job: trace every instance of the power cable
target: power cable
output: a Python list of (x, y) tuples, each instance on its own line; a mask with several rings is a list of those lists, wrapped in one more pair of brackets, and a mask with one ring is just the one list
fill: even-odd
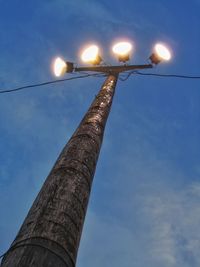
[(200, 79), (200, 76), (191, 76), (187, 75), (171, 74), (162, 74), (148, 73), (144, 73), (136, 71), (136, 74), (141, 75), (154, 76), (161, 77), (165, 77), (178, 78), (193, 79)]
[[(98, 73), (90, 74), (86, 72), (84, 72), (85, 75), (71, 77), (69, 78), (56, 80), (40, 83), (23, 86), (11, 89), (1, 90), (0, 89), (0, 94), (9, 93), (27, 89), (41, 86), (45, 86), (51, 84), (63, 82), (71, 80), (84, 78), (89, 77), (104, 77), (108, 75), (109, 74), (103, 73)], [(145, 73), (134, 70), (134, 71), (129, 72), (125, 72), (123, 73), (119, 76), (119, 80), (124, 81), (126, 81), (131, 75), (135, 74), (145, 76), (150, 76), (174, 78), (194, 79), (200, 79), (200, 76), (179, 75), (177, 74), (163, 74), (149, 73)]]
[(127, 76), (124, 78), (120, 78), (121, 81), (126, 81), (131, 75), (135, 74), (145, 76), (152, 76), (161, 77), (176, 78), (192, 79), (200, 79), (200, 76), (193, 76), (187, 75), (171, 74), (163, 74), (149, 73), (145, 73), (137, 71), (132, 71), (127, 73), (126, 72)]
[[(129, 73), (126, 72), (120, 75), (119, 78), (120, 81), (126, 81), (131, 75), (136, 74), (136, 71), (130, 71), (132, 72), (127, 72)], [(121, 78), (124, 77), (125, 76), (125, 78)], [(126, 74), (126, 77), (125, 75)]]
[(99, 73), (97, 74), (87, 74), (79, 76), (76, 76), (64, 79), (55, 80), (41, 83), (33, 84), (20, 87), (14, 88), (12, 89), (0, 90), (0, 94), (9, 93), (18, 91), (27, 89), (41, 86), (45, 86), (51, 84), (58, 83), (71, 80), (84, 78), (92, 76), (98, 77), (102, 77), (106, 75), (99, 74)]

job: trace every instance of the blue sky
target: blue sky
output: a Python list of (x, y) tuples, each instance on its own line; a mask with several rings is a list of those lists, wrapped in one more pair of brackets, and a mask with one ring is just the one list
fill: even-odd
[[(78, 267), (92, 266), (141, 267), (198, 267), (200, 263), (200, 234), (199, 230), (200, 218), (200, 144), (199, 140), (200, 130), (200, 99), (199, 80), (189, 80), (140, 76), (132, 76), (125, 82), (119, 81), (111, 113), (107, 125), (103, 145), (96, 172), (77, 262)], [(173, 49), (173, 58), (168, 64), (160, 64), (153, 72), (158, 73), (166, 73), (200, 75), (200, 17), (200, 0), (170, 0), (101, 1), (93, 0), (46, 0), (40, 1), (10, 0), (0, 1), (0, 89), (7, 89), (22, 85), (46, 81), (54, 79), (50, 66), (53, 58), (58, 55), (80, 64), (79, 54), (82, 46), (89, 42), (94, 41), (100, 45), (105, 60), (113, 64), (117, 63), (109, 51), (114, 39), (126, 37), (133, 41), (135, 49), (131, 62), (137, 64), (145, 64), (155, 42), (160, 41), (166, 42)], [(0, 207), (1, 211), (0, 228), (0, 251), (3, 252), (9, 247), (40, 188), (61, 150), (77, 126), (83, 115), (103, 82), (104, 78), (89, 78), (72, 81), (0, 96), (0, 131), (1, 135), (0, 150)]]

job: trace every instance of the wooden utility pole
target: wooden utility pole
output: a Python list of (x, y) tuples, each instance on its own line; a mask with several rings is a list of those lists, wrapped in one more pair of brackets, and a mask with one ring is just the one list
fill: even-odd
[(110, 74), (103, 85), (77, 129), (63, 150), (60, 155), (31, 208), (17, 236), (2, 261), (2, 267), (74, 267), (76, 262), (77, 253), (91, 188), (97, 162), (103, 138), (104, 130), (111, 106), (118, 77), (118, 74)]

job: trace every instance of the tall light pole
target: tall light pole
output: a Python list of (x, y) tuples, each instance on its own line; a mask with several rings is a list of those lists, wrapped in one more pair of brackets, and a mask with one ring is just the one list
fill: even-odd
[[(63, 70), (68, 72), (75, 71), (98, 71), (106, 73), (107, 77), (98, 94), (95, 98), (80, 124), (66, 145), (61, 153), (32, 206), (17, 236), (2, 261), (2, 267), (74, 267), (76, 262), (77, 253), (86, 212), (94, 174), (103, 138), (104, 131), (107, 119), (110, 111), (119, 73), (125, 71), (132, 69), (137, 69), (152, 68), (152, 64), (143, 65), (119, 66), (101, 66), (74, 68), (73, 64), (69, 62), (65, 63), (59, 59), (58, 66), (56, 66), (57, 73), (63, 73)], [(128, 54), (120, 55), (119, 59), (122, 61), (128, 60)], [(158, 58), (154, 53), (152, 61), (153, 64)], [(100, 56), (95, 56), (96, 63), (101, 61)]]

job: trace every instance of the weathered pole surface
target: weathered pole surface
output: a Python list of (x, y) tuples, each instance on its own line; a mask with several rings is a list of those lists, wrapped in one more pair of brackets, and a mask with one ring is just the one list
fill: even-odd
[(79, 126), (61, 153), (32, 206), (16, 238), (2, 261), (2, 267), (74, 267), (76, 262), (77, 253), (88, 202), (93, 178), (103, 138), (104, 130), (111, 106), (114, 94), (118, 76), (117, 74), (110, 74), (107, 78), (98, 94), (94, 100)]

